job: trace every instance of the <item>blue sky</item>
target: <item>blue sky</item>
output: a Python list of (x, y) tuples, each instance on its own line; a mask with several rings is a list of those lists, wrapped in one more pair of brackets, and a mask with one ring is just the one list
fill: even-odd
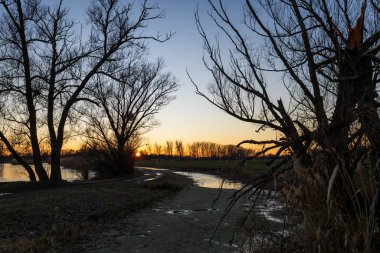
[[(161, 142), (167, 139), (181, 139), (186, 142), (197, 141), (211, 141), (224, 144), (234, 144), (243, 139), (250, 138), (253, 129), (252, 125), (238, 121), (232, 118), (211, 105), (201, 97), (195, 94), (195, 89), (187, 75), (186, 70), (188, 70), (192, 77), (200, 87), (205, 90), (211, 81), (211, 76), (205, 68), (202, 62), (203, 50), (203, 42), (196, 28), (194, 13), (197, 7), (205, 26), (213, 33), (218, 31), (211, 28), (212, 24), (206, 13), (209, 8), (207, 1), (185, 0), (162, 0), (158, 3), (165, 11), (166, 15), (165, 19), (151, 26), (151, 29), (159, 29), (166, 28), (176, 33), (171, 40), (164, 44), (152, 44), (151, 49), (152, 55), (164, 58), (168, 70), (172, 72), (179, 80), (182, 85), (177, 94), (177, 99), (158, 115), (161, 126), (152, 131), (148, 136), (152, 142), (156, 141)], [(229, 9), (236, 14), (241, 14), (241, 6), (238, 1), (227, 1), (236, 4), (229, 5)], [(243, 18), (237, 16), (238, 21)], [(239, 12), (235, 11), (239, 8)]]
[[(254, 133), (255, 127), (250, 124), (242, 122), (227, 115), (210, 104), (195, 93), (195, 89), (186, 74), (187, 69), (201, 89), (205, 91), (212, 78), (202, 63), (202, 57), (204, 53), (202, 40), (196, 28), (194, 12), (198, 6), (202, 22), (211, 36), (217, 35), (218, 31), (212, 24), (207, 12), (210, 8), (207, 0), (158, 0), (158, 5), (165, 13), (165, 19), (156, 20), (149, 25), (147, 32), (175, 32), (174, 36), (167, 43), (150, 43), (151, 52), (150, 57), (153, 61), (158, 57), (163, 58), (167, 66), (166, 70), (176, 76), (181, 86), (176, 95), (177, 99), (160, 112), (157, 116), (161, 125), (146, 135), (148, 140), (152, 144), (156, 142), (163, 143), (167, 140), (181, 139), (186, 143), (194, 141), (210, 141), (225, 144), (236, 144), (242, 140), (254, 138), (265, 139), (265, 134), (258, 135)], [(72, 17), (85, 23), (85, 11), (91, 0), (66, 0), (64, 4), (70, 7)], [(243, 21), (242, 0), (233, 1), (225, 1), (228, 11), (238, 24)], [(135, 4), (139, 4), (140, 0), (135, 0)]]

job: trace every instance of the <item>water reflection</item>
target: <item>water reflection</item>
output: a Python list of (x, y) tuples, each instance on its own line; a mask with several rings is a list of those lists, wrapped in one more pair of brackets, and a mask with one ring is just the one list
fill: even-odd
[[(198, 186), (204, 188), (208, 188), (217, 189), (221, 187), (221, 184), (223, 180), (218, 176), (208, 174), (192, 172), (186, 172), (174, 171), (174, 173), (187, 176), (195, 181)], [(238, 190), (242, 188), (243, 184), (236, 182), (234, 182), (229, 180), (225, 180), (223, 184), (223, 189), (231, 189)], [(164, 171), (167, 169), (156, 168), (140, 167), (146, 170), (155, 171)]]
[(220, 177), (213, 175), (191, 172), (174, 172), (178, 174), (187, 176), (191, 178), (196, 182), (198, 186), (205, 188), (211, 188), (216, 189), (221, 187), (221, 183), (223, 182), (223, 189), (232, 189), (237, 190), (241, 189), (243, 185), (240, 183), (235, 182), (228, 180), (223, 181)]
[[(4, 163), (6, 164), (0, 164), (0, 182), (26, 181), (29, 181), (29, 177), (25, 170), (21, 165), (17, 165), (9, 163)], [(69, 181), (80, 180), (82, 179), (81, 172), (67, 168), (62, 167), (61, 168), (62, 178), (65, 180)], [(44, 166), (47, 171), (48, 175), (50, 175), (50, 169), (51, 169), (49, 164), (44, 164)], [(31, 167), (34, 169), (34, 166)]]

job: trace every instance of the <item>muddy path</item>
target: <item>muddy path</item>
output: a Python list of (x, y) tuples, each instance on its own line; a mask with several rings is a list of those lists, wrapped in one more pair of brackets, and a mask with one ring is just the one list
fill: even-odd
[(244, 200), (238, 202), (228, 215), (221, 223), (219, 228), (215, 233), (215, 230), (221, 218), (224, 214), (229, 199), (235, 190), (231, 189), (226, 189), (222, 190), (218, 201), (213, 205), (214, 201), (220, 192), (218, 188), (211, 188), (201, 187), (195, 184), (179, 192), (174, 196), (163, 200), (139, 212), (129, 216), (118, 223), (107, 227), (100, 233), (98, 233), (87, 248), (89, 252), (118, 252), (122, 253), (127, 252), (239, 252), (240, 235), (238, 234), (232, 244), (231, 241), (239, 229), (241, 221), (245, 214), (244, 209)]

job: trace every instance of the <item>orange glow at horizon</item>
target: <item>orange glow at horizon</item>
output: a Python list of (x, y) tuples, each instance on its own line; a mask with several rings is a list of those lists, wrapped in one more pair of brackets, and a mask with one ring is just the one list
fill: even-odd
[[(244, 140), (252, 139), (258, 141), (276, 139), (276, 134), (274, 131), (268, 130), (258, 133), (254, 132), (255, 128), (250, 124), (242, 123), (232, 119), (232, 123), (228, 124), (227, 129), (235, 125), (236, 131), (226, 131), (226, 127), (221, 127), (212, 131), (211, 131), (205, 126), (198, 129), (193, 132), (187, 132), (182, 130), (181, 127), (175, 128), (172, 126), (164, 124), (156, 128), (146, 135), (143, 142), (149, 144), (153, 147), (156, 143), (164, 148), (166, 141), (174, 141), (178, 140), (182, 141), (186, 149), (188, 144), (195, 142), (210, 142), (223, 145), (235, 145)], [(83, 142), (83, 140), (79, 138), (73, 138), (64, 145), (63, 150), (72, 150), (76, 151), (80, 149)], [(243, 147), (253, 149), (259, 151), (263, 149), (262, 145), (245, 144)], [(146, 151), (147, 147), (140, 147), (139, 151)], [(278, 149), (275, 149), (270, 152), (266, 154), (271, 154), (277, 152)], [(212, 125), (209, 122), (208, 126)]]

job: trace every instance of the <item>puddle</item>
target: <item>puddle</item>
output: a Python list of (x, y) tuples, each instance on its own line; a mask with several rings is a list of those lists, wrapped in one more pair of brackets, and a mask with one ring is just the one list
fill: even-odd
[(191, 211), (193, 210), (170, 210), (165, 212), (168, 214), (180, 214), (187, 215), (193, 212)]
[(131, 234), (126, 235), (129, 237), (145, 237), (149, 235), (150, 234), (147, 234), (151, 231), (148, 231), (148, 233), (143, 233), (141, 234), (142, 233)]
[[(288, 217), (280, 214), (286, 207), (276, 199), (278, 197), (278, 193), (273, 191), (269, 192), (264, 190), (264, 194), (267, 198), (263, 197), (263, 198), (255, 208), (256, 213), (261, 216), (267, 220), (271, 222), (279, 223), (283, 223), (288, 222)], [(206, 188), (219, 189), (223, 181), (219, 176), (195, 172), (185, 172), (175, 171), (176, 174), (184, 175), (194, 180), (195, 183), (200, 187)], [(169, 210), (165, 210), (164, 207), (157, 207), (152, 210), (159, 212), (164, 212), (171, 215), (182, 215), (187, 216), (195, 213), (196, 212), (212, 212), (219, 211), (219, 209), (210, 208), (200, 209), (187, 209)], [(238, 190), (242, 188), (244, 184), (227, 180), (225, 180), (223, 184), (223, 189), (227, 189)], [(251, 212), (252, 203), (245, 202), (241, 204), (242, 211), (247, 212)], [(152, 168), (143, 168), (157, 174), (167, 170), (166, 169)]]
[(267, 220), (279, 223), (283, 223), (287, 220), (286, 219), (275, 217), (273, 214), (273, 212), (284, 210), (285, 206), (281, 204), (277, 201), (273, 199), (271, 199), (264, 204), (262, 205), (258, 205), (256, 208), (256, 209), (260, 215), (264, 216)]
[(194, 212), (206, 212), (219, 211), (219, 209), (211, 208), (204, 208), (206, 209), (201, 209), (185, 210), (170, 210), (165, 212), (168, 214), (180, 214), (187, 215)]
[[(285, 205), (279, 202), (276, 198), (278, 196), (278, 192), (276, 192), (272, 191), (269, 198), (263, 197), (255, 207), (254, 210), (257, 214), (265, 218), (266, 220), (278, 223), (283, 223), (288, 222), (288, 219), (286, 215), (280, 215), (282, 214), (286, 207)], [(247, 213), (253, 211), (252, 206), (253, 204), (249, 202), (244, 202), (246, 203), (241, 204), (241, 208)], [(264, 190), (264, 195), (268, 195), (268, 191)]]
[[(270, 192), (265, 191), (265, 195), (270, 195), (268, 199), (264, 201), (265, 203), (257, 206), (254, 210), (257, 210), (258, 214), (270, 221), (278, 223), (282, 223), (285, 221), (282, 217), (280, 218), (276, 217), (273, 213), (274, 212), (283, 210), (286, 207), (280, 203), (275, 199), (278, 195), (278, 193), (273, 191), (269, 193)], [(176, 174), (184, 175), (194, 180), (199, 187), (216, 189), (220, 188), (223, 181), (219, 176), (201, 173), (195, 172), (185, 172), (175, 171)], [(223, 184), (223, 189), (229, 189), (238, 190), (242, 188), (244, 184), (227, 180), (225, 180)], [(216, 211), (212, 209), (201, 209), (197, 210), (170, 210), (165, 213), (172, 214), (179, 214), (188, 215), (191, 213), (199, 211)], [(168, 171), (165, 169), (155, 168), (141, 167), (141, 168), (152, 171), (156, 174), (162, 174), (162, 171)], [(241, 205), (244, 208), (245, 212), (249, 212), (251, 209), (252, 203), (245, 203)], [(161, 207), (152, 210), (159, 211), (163, 211)]]
[(153, 178), (149, 178), (142, 181), (147, 182), (152, 181), (156, 179), (156, 177), (151, 177)]
[(212, 245), (214, 244), (215, 245), (221, 245), (228, 248), (239, 248), (239, 245), (235, 244), (220, 243), (220, 242), (213, 240), (207, 239), (203, 239), (208, 242)]
[(3, 196), (13, 194), (11, 193), (0, 193), (0, 196)]

